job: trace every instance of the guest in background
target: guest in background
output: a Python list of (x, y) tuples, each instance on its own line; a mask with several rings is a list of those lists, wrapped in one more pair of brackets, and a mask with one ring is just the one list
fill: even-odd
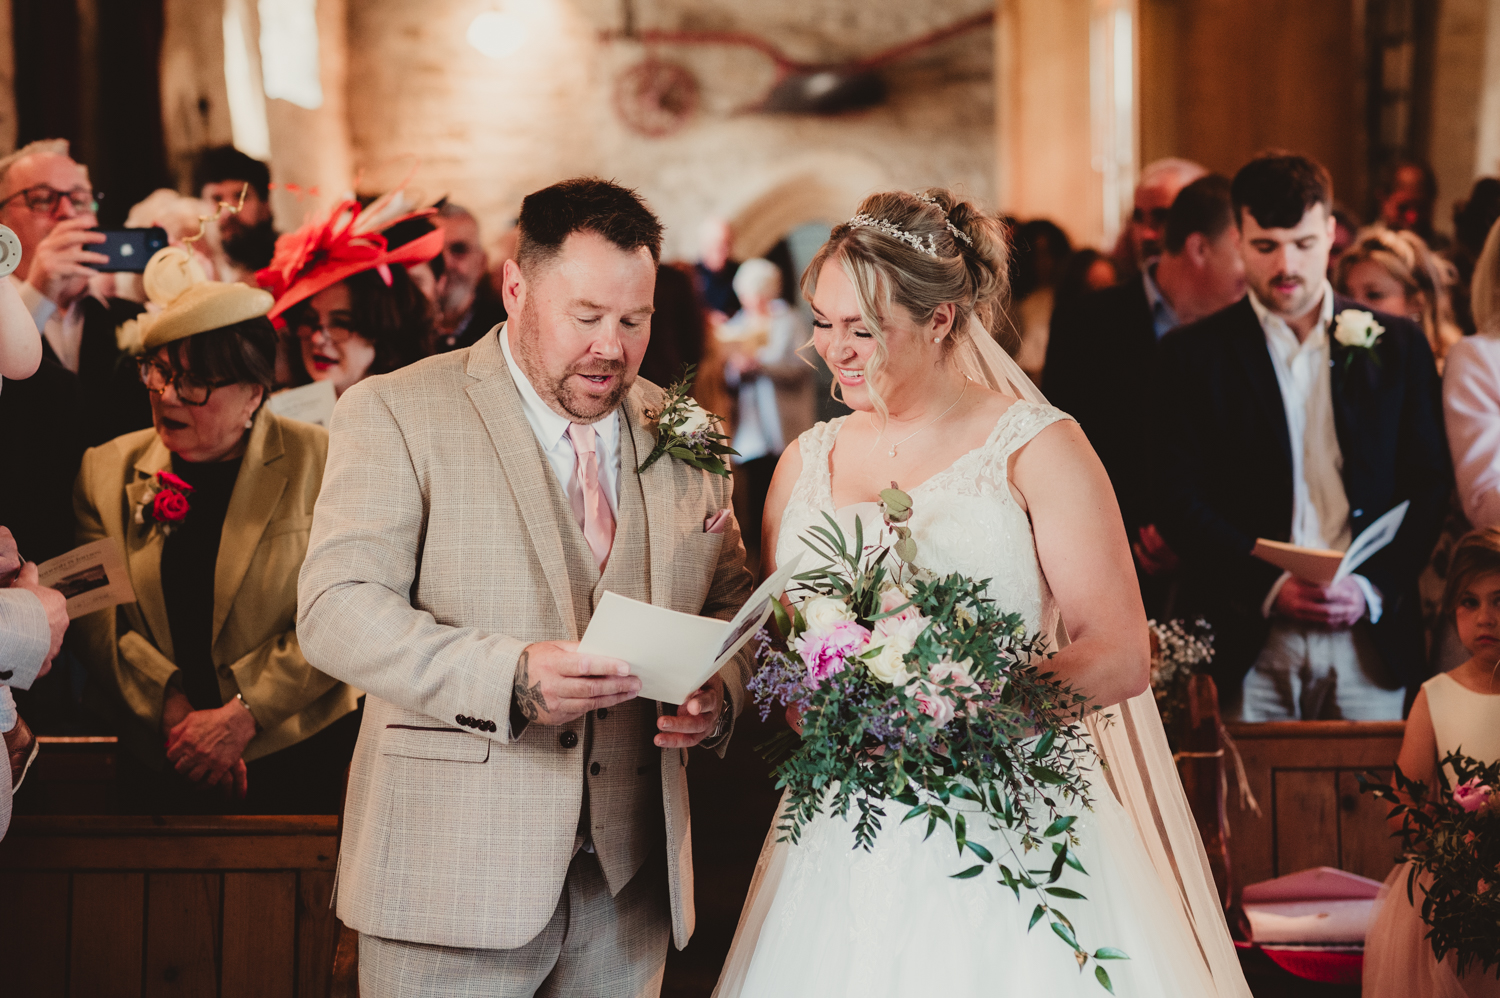
[(1441, 375), (1447, 351), (1462, 338), (1463, 333), (1453, 321), (1448, 293), (1455, 275), (1451, 264), (1432, 253), (1415, 232), (1372, 228), (1359, 233), (1354, 243), (1335, 265), (1334, 287), (1339, 293), (1372, 310), (1411, 319), (1423, 329)]
[[(639, 371), (639, 376), (661, 387), (667, 387), (681, 378), (687, 366), (700, 366), (704, 358), (707, 323), (702, 303), (697, 294), (691, 265), (662, 263), (658, 265), (654, 297), (654, 312), (651, 317), (651, 334)], [(711, 411), (724, 412), (726, 408), (709, 405), (699, 398), (700, 403)], [(701, 367), (697, 375), (700, 384), (704, 381)]]
[(1049, 220), (1041, 219), (1022, 223), (1012, 231), (1012, 306), (1010, 312), (1019, 328), (1022, 346), (1014, 358), (1034, 383), (1040, 384), (1047, 355), (1050, 322), (1055, 304), (1055, 283), (1060, 278), (1072, 252), (1070, 240), (1061, 228)]
[(1058, 308), (1064, 308), (1081, 300), (1090, 293), (1111, 287), (1118, 283), (1118, 274), (1112, 259), (1095, 248), (1086, 247), (1074, 250), (1057, 281), (1054, 306), (1054, 316)]
[(24, 252), (19, 267), (9, 279), (41, 333), (42, 361), (32, 377), (7, 382), (0, 394), (0, 466), (10, 470), (0, 480), (0, 523), (7, 524), (28, 556), (44, 562), (74, 546), (70, 494), (85, 447), (150, 424), (150, 409), (139, 383), (122, 388), (117, 380), (122, 353), (117, 344), (116, 327), (142, 311), (140, 305), (111, 298), (107, 303), (89, 294), (89, 285), (108, 258), (92, 250), (105, 237), (93, 230), (95, 199), (86, 168), (69, 157), (66, 140), (46, 140), (32, 143), (0, 160), (0, 222), (14, 230)]
[(0, 839), (5, 834), (10, 818), (12, 790), (18, 787), (37, 751), (37, 741), (17, 710), (10, 690), (29, 688), (36, 679), (46, 675), (60, 649), (68, 624), (66, 600), (58, 591), (40, 586), (35, 563), (23, 562), (13, 536), (8, 529), (0, 525), (0, 730), (10, 765), (0, 777)]
[[(1402, 716), (1405, 686), (1415, 687), (1424, 675), (1423, 632), (1416, 582), (1437, 538), (1452, 479), (1442, 429), (1437, 377), (1425, 336), (1410, 320), (1391, 317), (1372, 345), (1356, 345), (1357, 304), (1335, 296), (1325, 276), (1333, 231), (1331, 178), (1322, 166), (1302, 156), (1276, 153), (1256, 158), (1237, 173), (1231, 191), (1250, 293), (1237, 304), (1168, 335), (1160, 346), (1160, 379), (1153, 390), (1161, 452), (1160, 531), (1184, 564), (1183, 610), (1202, 612), (1215, 628), (1214, 670), (1228, 715), (1254, 721), (1309, 719), (1394, 720)], [(1341, 551), (1378, 517), (1405, 500), (1411, 502), (1398, 534), (1353, 575), (1326, 587), (1303, 581), (1252, 555), (1259, 538)]]
[(122, 743), (131, 751), (131, 800), (145, 813), (240, 811), (271, 814), (336, 813), (359, 722), (358, 692), (312, 668), (301, 652), (295, 627), (296, 588), (328, 448), (323, 428), (278, 417), (261, 405), (272, 387), (276, 334), (266, 315), (274, 302), (269, 293), (242, 285), (203, 283), (185, 291), (149, 326), (140, 376), (150, 394), (156, 428), (123, 436), (86, 453), (74, 497), (81, 543), (111, 537), (125, 553), (137, 602), (80, 618), (81, 655), (120, 709)]
[(226, 213), (218, 222), (224, 249), (236, 269), (234, 274), (221, 275), (220, 279), (235, 280), (254, 285), (256, 272), (270, 264), (277, 239), (269, 198), (270, 175), (268, 166), (231, 146), (220, 146), (207, 149), (200, 153), (194, 169), (194, 185), (199, 197), (211, 204), (222, 202), (237, 206), (244, 193), (243, 207), (236, 213)]
[[(436, 228), (422, 236), (390, 248), (381, 232), (406, 222), (411, 216), (383, 224), (377, 232), (360, 229), (361, 216), (380, 218), (389, 204), (383, 199), (363, 209), (353, 200), (336, 206), (327, 217), (310, 220), (301, 230), (278, 241), (276, 258), (257, 277), (277, 297), (269, 315), (295, 333), (301, 348), (293, 358), (294, 382), (331, 380), (337, 396), (369, 375), (390, 372), (429, 355), (435, 339), (435, 317), (430, 303), (408, 276), (402, 264), (428, 261), (441, 254), (445, 232)], [(317, 255), (306, 252), (308, 246), (324, 247)]]
[[(735, 399), (732, 444), (738, 455), (734, 460), (736, 515), (742, 523), (759, 524), (763, 516), (766, 496), (778, 460), (786, 445), (815, 423), (815, 369), (797, 353), (811, 338), (800, 314), (781, 298), (784, 277), (779, 267), (765, 259), (755, 258), (740, 264), (734, 279), (734, 290), (742, 309), (719, 328), (717, 336), (724, 353), (724, 382)], [(747, 536), (752, 567), (758, 564), (758, 547)]]
[(1353, 244), (1360, 227), (1356, 217), (1346, 209), (1336, 205), (1332, 213), (1335, 224), (1335, 233), (1330, 252), (1330, 263), (1328, 276), (1331, 282), (1334, 278), (1337, 264), (1343, 253)]
[(1445, 256), (1456, 267), (1456, 280), (1451, 294), (1455, 320), (1467, 335), (1472, 335), (1476, 329), (1470, 305), (1470, 287), (1476, 264), (1491, 228), (1500, 217), (1500, 178), (1482, 177), (1475, 182), (1468, 198), (1456, 204), (1454, 208), (1454, 239)]
[(739, 264), (732, 259), (733, 233), (729, 223), (720, 218), (710, 218), (704, 222), (700, 232), (700, 258), (695, 267), (699, 293), (710, 312), (710, 320), (715, 323), (722, 322), (739, 311), (740, 304), (733, 287), (733, 280)]
[(442, 273), (438, 279), (436, 303), (438, 308), (438, 353), (469, 346), (507, 319), (505, 307), (489, 278), (477, 219), (465, 208), (444, 200), (433, 219), (443, 232)]
[(1227, 178), (1207, 174), (1184, 187), (1170, 208), (1164, 232), (1164, 254), (1148, 262), (1145, 271), (1125, 282), (1087, 296), (1055, 314), (1044, 387), (1050, 401), (1077, 418), (1111, 478), (1134, 552), (1147, 612), (1159, 616), (1167, 611), (1177, 559), (1157, 529), (1151, 451), (1153, 441), (1148, 412), (1139, 393), (1153, 381), (1158, 340), (1181, 322), (1194, 322), (1227, 307), (1244, 296), (1245, 280)]
[(1390, 230), (1415, 232), (1432, 250), (1441, 251), (1448, 247), (1450, 239), (1434, 230), (1434, 209), (1438, 193), (1436, 174), (1428, 163), (1411, 160), (1403, 160), (1395, 165), (1383, 189), (1381, 198), (1380, 221)]
[(1192, 161), (1176, 158), (1165, 158), (1144, 167), (1134, 192), (1133, 211), (1112, 255), (1121, 281), (1140, 273), (1147, 261), (1162, 253), (1167, 215), (1181, 188), (1209, 172), (1206, 168)]
[(1472, 276), (1472, 306), (1479, 333), (1456, 342), (1450, 350), (1442, 384), (1445, 425), (1455, 474), (1457, 503), (1422, 580), (1424, 607), (1432, 617), (1432, 661), (1439, 672), (1463, 662), (1464, 651), (1454, 630), (1437, 619), (1453, 546), (1467, 529), (1500, 528), (1500, 220), (1492, 226)]

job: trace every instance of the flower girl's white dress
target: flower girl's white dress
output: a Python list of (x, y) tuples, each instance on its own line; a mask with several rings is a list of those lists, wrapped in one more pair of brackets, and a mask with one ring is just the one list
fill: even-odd
[[(1419, 912), (1424, 896), (1420, 887), (1414, 889), (1415, 909), (1406, 896), (1409, 865), (1401, 862), (1392, 870), (1381, 890), (1366, 937), (1362, 994), (1366, 998), (1500, 998), (1500, 978), (1474, 964), (1463, 978), (1457, 977), (1452, 953), (1440, 964), (1435, 957)], [(1439, 674), (1423, 684), (1433, 725), (1438, 758), (1456, 750), (1486, 763), (1500, 758), (1500, 694), (1489, 695), (1473, 692), (1446, 674)]]
[[(791, 996), (1054, 996), (1106, 996), (1091, 968), (1082, 975), (1071, 950), (1042, 922), (1027, 932), (1036, 898), (1023, 891), (1020, 900), (990, 876), (963, 881), (950, 878), (973, 861), (956, 852), (951, 831), (941, 824), (925, 843), (926, 820), (899, 823), (905, 808), (892, 803), (873, 851), (854, 850), (851, 820), (820, 816), (807, 827), (797, 845), (767, 841), (718, 989), (717, 998), (787, 998)], [(1131, 960), (1104, 962), (1119, 995), (1161, 998), (1249, 995), (1237, 966), (1214, 982), (1180, 897), (1172, 895), (1156, 872), (1138, 833), (1100, 772), (1093, 773), (1093, 811), (1079, 811), (1080, 858), (1088, 876), (1067, 869), (1060, 883), (1085, 895), (1087, 900), (1058, 901), (1087, 950), (1109, 945), (1127, 951)], [(915, 504), (911, 525), (921, 567), (990, 581), (989, 592), (1003, 612), (1021, 612), (1031, 630), (1055, 634), (1059, 614), (1038, 561), (1030, 521), (1007, 487), (1008, 458), (1064, 412), (1022, 400), (1003, 412), (987, 442), (926, 482), (908, 490)], [(799, 538), (833, 510), (828, 457), (843, 420), (816, 425), (800, 438), (803, 470), (785, 509), (776, 553), (779, 564), (806, 548)], [(878, 505), (865, 503), (836, 511), (848, 533), (856, 516), (864, 518), (867, 538), (880, 524)], [(967, 832), (1002, 858), (1008, 842), (971, 820)], [(1049, 867), (1051, 850), (1026, 857), (1027, 867)]]

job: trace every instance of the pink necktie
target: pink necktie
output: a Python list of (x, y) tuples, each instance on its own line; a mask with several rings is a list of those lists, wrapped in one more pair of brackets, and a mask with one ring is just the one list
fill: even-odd
[(614, 516), (601, 489), (595, 431), (592, 425), (571, 423), (568, 431), (577, 458), (572, 505), (587, 542), (601, 571), (607, 562), (611, 548), (615, 526)]

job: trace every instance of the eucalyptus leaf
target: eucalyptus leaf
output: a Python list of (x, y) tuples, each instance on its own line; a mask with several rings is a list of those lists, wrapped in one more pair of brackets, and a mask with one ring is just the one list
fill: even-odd
[(1114, 994), (1114, 992), (1109, 975), (1103, 966), (1096, 966), (1095, 971), (1095, 976), (1098, 981), (1110, 994)]
[(959, 873), (951, 875), (951, 879), (970, 879), (980, 874), (985, 867), (981, 864), (975, 865)]

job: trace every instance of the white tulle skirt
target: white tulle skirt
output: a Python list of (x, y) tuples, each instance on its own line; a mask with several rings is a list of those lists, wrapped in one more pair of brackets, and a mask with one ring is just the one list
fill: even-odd
[[(806, 828), (799, 844), (777, 843), (774, 826), (768, 837), (715, 998), (782, 998), (805, 995), (871, 998), (942, 993), (953, 998), (1049, 995), (1106, 998), (1091, 967), (1082, 975), (1069, 947), (1050, 930), (1045, 919), (1027, 932), (1036, 899), (1023, 890), (1021, 900), (991, 876), (957, 881), (950, 876), (974, 863), (972, 853), (958, 856), (951, 831), (941, 824), (925, 842), (926, 819), (900, 824), (904, 807), (892, 804), (873, 851), (854, 850), (853, 821), (821, 816)], [(1125, 950), (1132, 959), (1105, 961), (1117, 995), (1163, 998), (1196, 998), (1217, 993), (1179, 900), (1169, 897), (1126, 813), (1102, 784), (1092, 811), (1079, 811), (1080, 859), (1088, 875), (1067, 868), (1059, 884), (1083, 893), (1088, 900), (1057, 900), (1089, 952), (1106, 945)], [(1004, 838), (977, 820), (968, 825), (968, 835), (1000, 856), (1009, 849)], [(1026, 857), (1029, 868), (1050, 867), (1053, 856), (1049, 850)]]
[(1442, 962), (1437, 961), (1427, 937), (1428, 927), (1419, 914), (1423, 896), (1420, 885), (1413, 890), (1417, 908), (1407, 898), (1408, 863), (1394, 867), (1380, 890), (1367, 932), (1363, 967), (1362, 998), (1500, 998), (1500, 978), (1474, 967), (1461, 979), (1455, 972), (1452, 954)]

